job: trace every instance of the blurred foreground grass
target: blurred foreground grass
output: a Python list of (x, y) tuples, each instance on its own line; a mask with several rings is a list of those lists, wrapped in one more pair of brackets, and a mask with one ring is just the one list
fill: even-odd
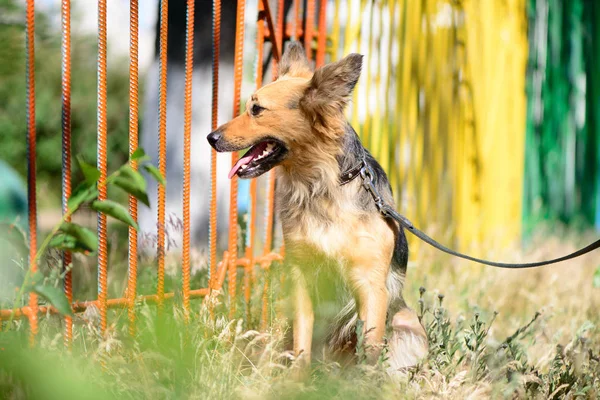
[[(128, 338), (126, 310), (111, 311), (109, 332), (103, 337), (99, 334), (94, 309), (76, 317), (73, 352), (63, 351), (60, 320), (56, 316), (42, 317), (38, 348), (27, 349), (26, 323), (17, 321), (11, 331), (5, 323), (0, 336), (0, 398), (20, 399), (85, 398), (151, 399), (174, 398), (440, 398), (472, 399), (489, 398), (598, 398), (600, 391), (600, 288), (594, 288), (593, 279), (598, 260), (596, 253), (569, 263), (539, 269), (519, 271), (499, 270), (461, 262), (420, 247), (409, 268), (405, 292), (408, 302), (423, 318), (430, 339), (430, 355), (416, 369), (391, 377), (385, 371), (385, 362), (375, 366), (361, 365), (349, 367), (326, 361), (314, 362), (311, 381), (300, 383), (290, 378), (289, 367), (294, 358), (285, 348), (286, 322), (275, 314), (268, 332), (255, 331), (260, 310), (260, 284), (256, 288), (248, 321), (242, 302), (238, 304), (238, 319), (227, 319), (227, 299), (219, 295), (210, 300), (215, 304), (216, 320), (212, 321), (201, 301), (194, 301), (191, 322), (186, 326), (180, 305), (168, 306), (161, 323), (156, 315), (156, 308), (140, 304), (137, 324), (138, 334), (135, 340)], [(566, 253), (590, 239), (566, 234), (539, 242), (526, 255), (518, 251), (486, 252), (488, 257), (502, 260), (545, 259)], [(420, 286), (427, 288), (420, 301)], [(276, 286), (271, 298), (278, 298)]]

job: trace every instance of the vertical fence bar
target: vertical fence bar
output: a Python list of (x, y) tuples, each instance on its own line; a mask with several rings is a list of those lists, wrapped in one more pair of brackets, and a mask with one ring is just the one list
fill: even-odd
[[(363, 0), (358, 10), (354, 10), (354, 4), (349, 4), (347, 9), (348, 13), (346, 21), (345, 31), (343, 56), (350, 53), (353, 47), (356, 46), (356, 51), (360, 52), (360, 37), (362, 22), (361, 17), (364, 0)], [(359, 111), (359, 106), (361, 103), (359, 97), (359, 93), (364, 80), (358, 82), (357, 86), (353, 92), (351, 106), (352, 106), (351, 117), (351, 124), (361, 139), (362, 141), (362, 125), (360, 124)]]
[(335, 0), (334, 7), (333, 20), (331, 40), (331, 60), (333, 61), (337, 60), (340, 47), (340, 20), (339, 16), (340, 8), (340, 0)]
[(395, 75), (395, 108), (393, 113), (395, 130), (399, 132), (396, 145), (399, 149), (393, 163), (393, 167), (390, 171), (390, 177), (393, 193), (400, 193), (401, 189), (405, 187), (405, 180), (404, 182), (405, 170), (404, 150), (409, 145), (406, 143), (407, 131), (404, 125), (404, 119), (398, 117), (405, 114), (404, 108), (406, 102), (405, 95), (407, 91), (404, 86), (405, 84), (405, 76), (411, 75), (405, 72), (407, 63), (412, 59), (412, 50), (408, 27), (411, 19), (408, 14), (409, 12), (409, 7), (406, 0), (399, 0), (399, 21), (398, 28), (395, 35), (395, 39), (399, 45), (399, 55)]
[(186, 321), (188, 320), (189, 316), (190, 297), (189, 293), (190, 287), (190, 178), (191, 174), (190, 169), (191, 137), (192, 109), (193, 56), (194, 36), (194, 22), (195, 0), (187, 0), (186, 35), (185, 76), (185, 83), (184, 126), (184, 151), (183, 198), (183, 238), (182, 261), (182, 272), (183, 280), (182, 284), (183, 300), (183, 304)]
[[(271, 251), (272, 245), (272, 234), (273, 230), (274, 208), (275, 171), (272, 169), (268, 172), (267, 193), (267, 198), (265, 210), (265, 238), (263, 250), (263, 254), (267, 254)], [(283, 54), (284, 50), (283, 33), (284, 17), (284, 4), (283, 0), (280, 0), (277, 9), (277, 21), (276, 23), (277, 29), (275, 33), (276, 43), (278, 43), (280, 47), (280, 58)], [(273, 80), (278, 79), (278, 61), (273, 57)], [(297, 14), (299, 5), (297, 0), (295, 0), (294, 20), (297, 20)]]
[[(279, 47), (279, 52), (280, 58), (282, 57), (284, 50), (283, 36), (284, 24), (284, 0), (278, 0), (277, 13), (276, 25), (277, 29), (275, 33), (276, 41)], [(278, 75), (278, 67), (279, 62), (274, 57), (272, 69), (273, 73), (273, 80), (277, 79)]]
[[(107, 90), (106, 82), (107, 78), (107, 0), (98, 0), (98, 74), (97, 101), (98, 105), (97, 128), (98, 141), (97, 146), (97, 165), (100, 172), (99, 182), (104, 182), (107, 177)], [(104, 334), (107, 326), (107, 268), (108, 264), (107, 243), (107, 219), (105, 214), (98, 212), (98, 236), (99, 240), (98, 249), (98, 300), (100, 315), (100, 325), (101, 333)], [(98, 201), (107, 200), (107, 190), (105, 184), (99, 187)]]
[[(284, 33), (284, 20), (286, 16), (284, 6), (284, 0), (279, 0), (278, 14), (277, 19), (277, 24), (278, 28), (276, 36), (278, 41), (280, 44), (280, 56), (282, 56), (284, 51), (283, 41)], [(274, 182), (271, 189), (274, 196), (275, 184), (275, 172), (273, 169), (271, 179)], [(280, 275), (280, 287), (284, 287), (285, 274), (282, 272)], [(278, 71), (279, 64), (279, 60), (273, 60), (273, 70)], [(265, 311), (268, 311), (268, 295), (263, 299)], [(284, 245), (283, 243), (280, 249), (280, 253), (283, 257), (284, 251)], [(266, 279), (267, 285), (271, 275), (267, 275)], [(270, 228), (271, 231), (273, 231), (273, 223), (272, 221)], [(274, 200), (273, 203), (273, 209), (272, 213), (274, 214)], [(269, 315), (265, 312), (265, 316)], [(267, 292), (265, 289), (265, 295)]]
[(293, 0), (294, 2), (294, 6), (293, 4), (294, 10), (293, 15), (294, 27), (293, 34), (294, 40), (299, 41), (301, 36), (301, 29), (302, 31), (301, 25), (302, 23), (300, 15), (300, 0)]
[[(354, 93), (355, 99), (362, 98), (362, 106), (366, 111), (366, 116), (362, 122), (361, 139), (372, 152), (371, 133), (372, 115), (373, 113), (369, 99), (371, 98), (371, 89), (373, 78), (371, 70), (371, 61), (373, 53), (373, 36), (374, 6), (372, 2), (369, 6), (361, 5), (361, 29), (359, 32), (358, 41), (359, 51), (362, 51), (362, 42), (366, 42), (366, 55), (363, 68), (365, 78), (367, 78), (364, 84), (364, 94), (360, 95), (360, 85)], [(367, 22), (363, 15), (368, 11), (368, 30), (363, 34), (364, 23)], [(362, 39), (366, 36), (366, 40)]]
[(264, 254), (268, 254), (271, 250), (272, 246), (273, 228), (274, 216), (274, 199), (275, 179), (275, 175), (274, 170), (270, 170), (268, 174), (267, 195), (267, 199), (265, 213), (265, 239), (264, 246), (263, 250)]
[(326, 0), (320, 0), (318, 30), (317, 42), (316, 65), (317, 68), (321, 67), (325, 62), (325, 56), (327, 45), (327, 22), (326, 18), (327, 2)]
[(270, 281), (271, 277), (270, 276), (270, 272), (267, 268), (263, 268), (264, 276), (264, 282), (262, 300), (261, 320), (260, 325), (260, 329), (264, 331), (267, 328), (269, 319), (269, 301)]
[(307, 57), (310, 60), (312, 60), (312, 45), (314, 26), (314, 21), (315, 13), (316, 9), (315, 0), (306, 0), (306, 6), (304, 36), (304, 45)]
[[(62, 0), (61, 7), (61, 21), (62, 79), (61, 83), (62, 109), (62, 210), (63, 214), (68, 213), (68, 199), (71, 194), (71, 35), (70, 22), (71, 4), (70, 0)], [(72, 256), (70, 252), (66, 251), (62, 255), (63, 264), (63, 268), (66, 272), (64, 278), (64, 292), (70, 304), (72, 301), (72, 278), (71, 271), (68, 269), (72, 261)], [(72, 318), (69, 316), (65, 316), (64, 345), (70, 349), (72, 338)], [(64, 222), (70, 222), (72, 218), (68, 217)]]
[[(271, 251), (272, 245), (274, 201), (275, 179), (274, 169), (268, 172), (267, 195), (267, 199), (265, 213), (265, 239), (263, 251), (263, 254), (267, 254)], [(268, 322), (268, 295), (270, 288), (270, 274), (266, 267), (268, 266), (262, 263), (261, 268), (264, 274), (264, 282), (262, 298), (262, 304), (260, 328), (262, 330), (266, 329)]]
[[(138, 0), (130, 0), (130, 48), (129, 89), (129, 151), (130, 157), (138, 146), (138, 125), (139, 121), (138, 104), (138, 80), (139, 76), (138, 67), (138, 39), (139, 31)], [(131, 225), (128, 229), (128, 277), (127, 296), (129, 327), (129, 333), (132, 338), (135, 334), (135, 301), (137, 289), (137, 237), (138, 233)], [(138, 202), (134, 195), (129, 195), (129, 212), (133, 219), (137, 222)], [(137, 170), (137, 161), (131, 161), (131, 165), (134, 170)]]
[[(27, 0), (26, 7), (26, 78), (27, 97), (26, 99), (27, 117), (27, 150), (28, 172), (28, 218), (29, 240), (29, 268), (32, 275), (37, 271), (37, 264), (35, 260), (37, 249), (37, 226), (36, 181), (36, 134), (35, 111), (35, 50), (34, 46), (35, 40), (35, 4), (34, 0)], [(37, 315), (38, 311), (37, 296), (35, 293), (29, 293), (29, 305), (30, 309), (28, 315), (30, 327), (30, 332), (29, 343), (33, 347), (38, 330), (38, 324)]]
[(375, 87), (375, 97), (379, 100), (375, 102), (375, 109), (373, 113), (372, 123), (370, 127), (371, 142), (370, 147), (377, 154), (376, 158), (381, 159), (382, 149), (385, 139), (382, 127), (382, 113), (381, 104), (385, 106), (388, 102), (382, 101), (384, 99), (381, 87), (382, 77), (381, 69), (384, 63), (382, 44), (382, 40), (384, 33), (381, 27), (383, 23), (384, 13), (384, 6), (380, 4), (378, 10), (374, 5), (372, 13), (372, 29), (375, 33), (370, 43), (370, 50), (376, 49), (377, 58), (375, 61), (374, 73)]
[[(217, 154), (215, 149), (211, 148), (210, 207), (209, 234), (209, 252), (210, 256), (209, 277), (209, 289), (215, 288), (216, 277), (217, 255), (217, 159), (216, 161)], [(211, 129), (216, 131), (218, 124), (218, 103), (219, 71), (220, 38), (221, 22), (221, 0), (213, 0), (213, 50), (212, 81), (212, 104)]]
[[(229, 276), (230, 318), (235, 315), (236, 308), (235, 301), (236, 297), (237, 273), (237, 219), (238, 215), (237, 208), (238, 180), (237, 175), (231, 178), (230, 193), (229, 248), (230, 259), (228, 268)], [(243, 54), (244, 34), (245, 28), (244, 24), (245, 6), (245, 0), (239, 0), (237, 5), (236, 28), (234, 71), (234, 89), (233, 112), (233, 118), (238, 116), (240, 109), (240, 102), (243, 66)], [(232, 167), (238, 161), (238, 153), (232, 153)]]
[(346, 18), (344, 30), (343, 46), (342, 51), (342, 56), (350, 53), (351, 47), (355, 40), (354, 34), (356, 30), (356, 26), (354, 14), (355, 14), (354, 9), (353, 2), (348, 2), (346, 9)]
[[(247, 247), (245, 256), (248, 261), (244, 275), (244, 295), (246, 306), (246, 320), (250, 322), (251, 314), (250, 302), (253, 279), (251, 279), (254, 268), (253, 256), (255, 244), (256, 220), (257, 209), (256, 205), (257, 201), (257, 179), (252, 179), (250, 186), (250, 217), (248, 233), (249, 243)], [(258, 3), (258, 11), (256, 41), (257, 57), (255, 83), (257, 90), (262, 86), (263, 64), (264, 46), (265, 14), (265, 7), (263, 1), (269, 0), (260, 0)]]
[[(272, 245), (273, 224), (274, 216), (274, 201), (275, 179), (275, 172), (273, 169), (268, 172), (267, 190), (267, 198), (265, 210), (265, 240), (263, 250), (263, 254), (267, 254), (271, 251)], [(260, 265), (265, 273), (265, 280), (263, 288), (262, 307), (260, 329), (265, 330), (268, 322), (268, 295), (270, 288), (270, 281), (269, 272), (265, 270), (265, 265)], [(280, 56), (282, 56), (284, 49), (283, 35), (284, 15), (284, 1), (279, 0), (277, 10), (277, 21), (276, 23), (277, 29), (275, 33), (276, 42), (280, 47)], [(273, 80), (277, 79), (278, 75), (278, 61), (273, 57)], [(294, 7), (294, 21), (297, 21), (298, 4), (295, 0)]]
[(392, 79), (394, 68), (393, 48), (394, 40), (393, 34), (398, 28), (398, 23), (396, 20), (396, 0), (391, 0), (388, 5), (389, 19), (391, 22), (391, 27), (388, 32), (387, 63), (387, 68), (385, 90), (384, 122), (383, 129), (383, 138), (381, 162), (386, 171), (390, 171), (390, 176), (393, 168), (392, 162), (393, 158), (391, 154), (395, 146), (393, 140), (394, 134), (390, 133), (395, 131), (391, 122), (391, 111), (394, 106), (392, 98)]
[[(160, 7), (160, 32), (159, 45), (160, 49), (159, 72), (160, 76), (159, 95), (159, 131), (158, 135), (159, 145), (159, 155), (158, 160), (159, 170), (162, 176), (166, 176), (166, 129), (167, 107), (167, 45), (168, 23), (168, 0), (161, 0)], [(158, 260), (157, 283), (158, 309), (162, 311), (164, 299), (164, 279), (165, 257), (165, 205), (166, 195), (165, 186), (159, 183), (158, 188), (158, 199), (157, 238), (157, 262)]]

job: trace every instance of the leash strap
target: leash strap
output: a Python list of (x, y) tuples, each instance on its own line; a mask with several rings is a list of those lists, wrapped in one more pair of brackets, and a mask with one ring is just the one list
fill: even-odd
[(600, 239), (581, 249), (565, 256), (545, 261), (530, 263), (501, 263), (477, 258), (452, 250), (441, 244), (414, 226), (411, 221), (399, 213), (391, 206), (383, 201), (374, 183), (374, 174), (368, 165), (364, 163), (360, 173), (363, 182), (363, 186), (372, 196), (378, 211), (386, 218), (390, 218), (396, 221), (402, 226), (414, 235), (426, 243), (441, 251), (454, 256), (479, 263), (499, 268), (514, 269), (521, 269), (538, 267), (552, 264), (572, 259), (583, 255), (600, 248)]

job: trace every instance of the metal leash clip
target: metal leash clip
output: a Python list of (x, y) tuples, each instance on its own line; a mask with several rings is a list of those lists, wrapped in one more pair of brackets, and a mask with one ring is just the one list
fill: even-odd
[(370, 167), (365, 163), (360, 171), (360, 175), (362, 179), (362, 186), (370, 193), (373, 198), (376, 207), (379, 212), (385, 216), (387, 213), (384, 208), (384, 203), (374, 183), (374, 175)]

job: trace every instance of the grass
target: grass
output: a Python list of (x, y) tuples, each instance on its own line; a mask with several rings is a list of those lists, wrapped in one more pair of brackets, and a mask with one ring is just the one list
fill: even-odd
[[(330, 361), (315, 361), (309, 381), (301, 382), (292, 379), (289, 366), (293, 363), (293, 355), (285, 350), (286, 322), (275, 312), (267, 332), (256, 331), (260, 305), (260, 286), (254, 295), (251, 309), (252, 319), (247, 321), (243, 302), (238, 302), (238, 319), (227, 319), (227, 297), (216, 296), (208, 300), (215, 306), (216, 318), (212, 320), (201, 300), (194, 301), (191, 321), (185, 325), (180, 305), (168, 306), (162, 318), (157, 318), (155, 306), (139, 305), (136, 340), (128, 338), (126, 310), (112, 311), (109, 320), (111, 324), (105, 337), (99, 334), (96, 317), (92, 311), (76, 317), (74, 348), (70, 353), (63, 350), (60, 319), (42, 316), (39, 344), (35, 349), (27, 349), (25, 323), (17, 322), (11, 330), (4, 324), (0, 339), (0, 398), (115, 398), (124, 399), (203, 398), (290, 398), (294, 399), (467, 398), (598, 398), (600, 391), (600, 290), (591, 284), (599, 259), (593, 254), (565, 264), (524, 271), (498, 270), (451, 259), (421, 245), (411, 259), (405, 292), (409, 304), (417, 311), (427, 329), (430, 347), (429, 357), (414, 369), (392, 376), (385, 373), (385, 356), (375, 365), (342, 366)], [(490, 258), (516, 261), (548, 258), (564, 254), (590, 239), (565, 234), (558, 238), (539, 240), (525, 254), (512, 248), (500, 252), (484, 251)]]

